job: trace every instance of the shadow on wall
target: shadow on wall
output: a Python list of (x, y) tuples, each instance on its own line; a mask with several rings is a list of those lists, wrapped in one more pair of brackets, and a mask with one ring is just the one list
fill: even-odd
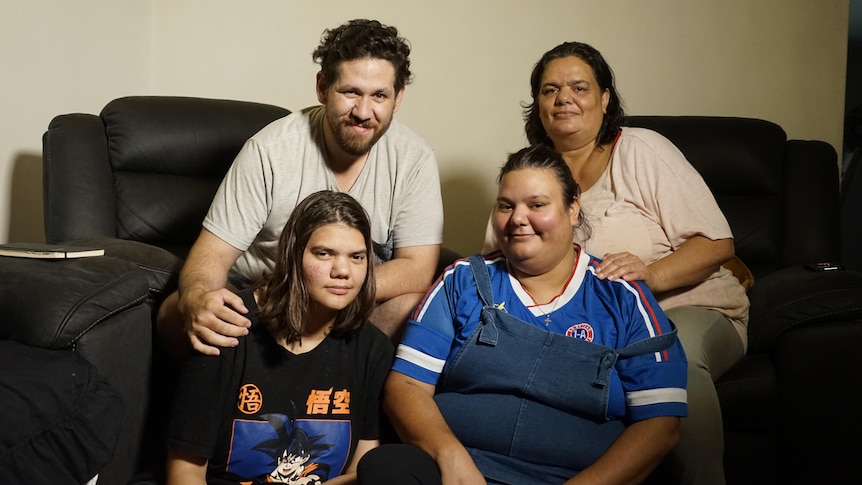
[[(494, 175), (490, 173), (487, 180), (480, 179), (478, 174), (464, 174), (453, 177), (441, 178), (441, 189), (445, 216), (443, 245), (454, 250), (464, 257), (481, 251), (488, 218), (496, 193), (489, 192), (489, 182)], [(457, 166), (476, 166), (465, 160), (457, 163)]]
[(9, 242), (44, 242), (45, 238), (43, 218), (42, 181), (42, 159), (39, 153), (19, 153), (14, 160), (9, 206), (10, 210), (8, 237)]

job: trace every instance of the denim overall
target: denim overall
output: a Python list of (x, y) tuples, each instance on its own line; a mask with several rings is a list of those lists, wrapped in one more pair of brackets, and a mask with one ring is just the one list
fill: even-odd
[(522, 321), (495, 307), (488, 271), (483, 258), (474, 256), (469, 259), (483, 306), (480, 323), (459, 351), (446, 365), (437, 386), (436, 402), (449, 426), (468, 450), (477, 466), (490, 483), (526, 484), (561, 483), (597, 460), (624, 430), (624, 424), (618, 420), (607, 420), (610, 373), (618, 359), (665, 350), (676, 341), (676, 330), (617, 349), (546, 331)]

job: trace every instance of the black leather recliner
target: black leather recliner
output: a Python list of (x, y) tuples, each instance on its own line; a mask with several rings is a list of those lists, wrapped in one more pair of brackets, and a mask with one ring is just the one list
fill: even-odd
[(290, 113), (284, 108), (258, 103), (179, 97), (140, 97), (119, 98), (107, 104), (100, 114), (67, 114), (54, 117), (43, 137), (44, 219), (47, 243), (70, 243), (106, 248), (106, 257), (51, 262), (0, 257), (0, 338), (49, 349), (73, 349), (94, 364), (123, 397), (123, 420), (111, 462), (99, 473), (99, 484), (124, 484), (142, 470), (158, 470), (164, 454), (161, 436), (169, 398), (164, 377), (167, 365), (154, 340), (153, 320), (158, 303), (174, 289), (182, 261), (201, 229), (201, 222), (223, 176), (246, 139), (270, 122)]
[(855, 461), (862, 453), (858, 438), (862, 430), (862, 417), (845, 406), (862, 398), (862, 377), (853, 348), (862, 344), (862, 273), (845, 270), (809, 271), (803, 266), (815, 262), (841, 262), (838, 157), (831, 145), (821, 141), (788, 140), (782, 128), (768, 121), (725, 117), (671, 116), (632, 116), (627, 124), (654, 129), (675, 143), (704, 178), (725, 215), (734, 234), (736, 255), (750, 269), (755, 281), (748, 294), (751, 301), (748, 354), (716, 382), (725, 427), (725, 465), (727, 484), (847, 483), (858, 475)]

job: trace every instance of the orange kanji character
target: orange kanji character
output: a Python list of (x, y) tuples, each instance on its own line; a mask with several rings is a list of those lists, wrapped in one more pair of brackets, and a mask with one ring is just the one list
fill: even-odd
[(329, 411), (330, 398), (332, 394), (333, 389), (331, 388), (327, 390), (312, 390), (309, 395), (307, 402), (307, 414), (327, 414)]
[(333, 402), (333, 408), (332, 414), (349, 414), (350, 412), (349, 408), (350, 400), (350, 391), (345, 389), (340, 391), (335, 392)]
[(240, 411), (245, 414), (253, 414), (259, 411), (262, 406), (262, 393), (255, 384), (246, 384), (241, 387), (238, 395), (237, 406)]

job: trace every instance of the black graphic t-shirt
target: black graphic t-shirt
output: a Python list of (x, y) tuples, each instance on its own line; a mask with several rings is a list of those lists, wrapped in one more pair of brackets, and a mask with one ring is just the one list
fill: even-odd
[(316, 484), (340, 475), (348, 464), (359, 439), (378, 439), (381, 431), (380, 391), (393, 360), (393, 348), (387, 336), (368, 323), (358, 335), (344, 338), (329, 336), (310, 352), (296, 355), (279, 346), (260, 322), (251, 289), (239, 292), (247, 306), (252, 324), (249, 334), (236, 348), (221, 348), (221, 356), (192, 355), (183, 363), (179, 377), (167, 447), (208, 458), (207, 483), (275, 483)]

